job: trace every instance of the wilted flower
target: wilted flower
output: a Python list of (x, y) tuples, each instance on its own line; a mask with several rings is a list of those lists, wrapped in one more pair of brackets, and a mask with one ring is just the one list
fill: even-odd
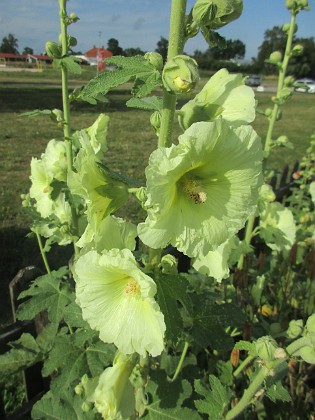
[(90, 251), (78, 258), (74, 266), (74, 275), (76, 282), (76, 292), (77, 302), (81, 306), (83, 318), (90, 324), (91, 328), (98, 330), (100, 334), (100, 339), (108, 343), (114, 343), (122, 353), (129, 354), (136, 352), (143, 356), (148, 352), (153, 356), (157, 356), (163, 351), (164, 345), (163, 340), (165, 329), (164, 317), (154, 299), (156, 292), (156, 286), (153, 280), (139, 269), (131, 251), (113, 249), (100, 255), (95, 251)]
[(212, 76), (200, 92), (191, 100), (182, 107), (178, 112), (180, 125), (184, 131), (192, 124), (201, 121), (212, 121), (221, 116), (231, 124), (229, 125), (237, 126), (252, 122), (255, 118), (255, 101), (253, 89), (244, 85), (243, 77), (239, 74), (231, 74), (225, 69), (221, 69)]
[(249, 215), (254, 211), (258, 194), (258, 189), (261, 184), (261, 167), (262, 155), (260, 139), (250, 126), (243, 126), (234, 130), (223, 120), (219, 119), (214, 122), (202, 122), (193, 124), (179, 139), (179, 144), (166, 148), (159, 148), (151, 154), (146, 172), (147, 182), (147, 200), (145, 204), (148, 211), (148, 216), (145, 222), (138, 225), (138, 233), (143, 242), (153, 248), (162, 248), (170, 244), (193, 258), (200, 254), (205, 255), (216, 248), (243, 227)]

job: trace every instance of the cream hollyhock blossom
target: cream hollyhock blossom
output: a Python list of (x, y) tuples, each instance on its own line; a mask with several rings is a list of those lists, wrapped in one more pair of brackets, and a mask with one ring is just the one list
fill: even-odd
[(151, 154), (148, 167), (146, 168), (147, 188), (147, 200), (145, 204), (149, 215), (145, 222), (138, 225), (138, 233), (141, 240), (152, 248), (162, 248), (171, 244), (190, 257), (204, 255), (215, 249), (243, 227), (249, 215), (255, 210), (259, 187), (262, 182), (261, 169), (262, 155), (260, 139), (250, 126), (243, 126), (234, 130), (222, 118), (212, 122), (201, 122), (193, 124), (179, 139), (179, 144), (166, 148), (159, 148)]
[(260, 227), (265, 230), (260, 234), (265, 238), (266, 243), (271, 249), (276, 251), (289, 250), (295, 242), (296, 234), (296, 226), (292, 212), (281, 204), (276, 202), (266, 204), (264, 209), (260, 215)]
[(135, 401), (134, 390), (129, 380), (131, 374), (136, 362), (136, 359), (134, 355), (127, 356), (119, 352), (116, 356), (112, 367), (107, 368), (100, 376), (97, 386), (89, 401), (93, 402), (97, 411), (101, 414), (103, 419), (109, 420), (126, 419), (133, 415), (135, 411)]
[(191, 125), (196, 122), (205, 121), (214, 121), (220, 115), (232, 125), (237, 126), (252, 122), (255, 118), (255, 101), (253, 89), (244, 85), (244, 80), (241, 74), (231, 74), (225, 69), (221, 69), (212, 76), (200, 92), (191, 100), (182, 107), (178, 112), (178, 116), (179, 122), (183, 130), (187, 129)]
[(165, 329), (164, 317), (154, 299), (156, 292), (156, 286), (154, 281), (140, 270), (131, 251), (127, 249), (121, 250), (113, 249), (99, 254), (95, 251), (90, 251), (78, 258), (74, 266), (74, 277), (76, 281), (76, 299), (82, 310), (83, 318), (90, 324), (91, 328), (99, 331), (100, 339), (107, 343), (114, 343), (123, 354), (130, 354), (136, 352), (144, 357), (148, 351), (152, 356), (157, 356), (163, 351), (164, 345), (163, 341)]

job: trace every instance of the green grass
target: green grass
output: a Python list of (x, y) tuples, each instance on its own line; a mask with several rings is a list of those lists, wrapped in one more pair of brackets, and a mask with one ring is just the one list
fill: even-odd
[[(0, 287), (7, 295), (7, 284), (21, 267), (31, 264), (41, 265), (41, 259), (34, 239), (26, 238), (28, 230), (28, 221), (21, 211), (21, 194), (27, 192), (30, 185), (30, 162), (32, 155), (39, 158), (50, 138), (62, 138), (62, 131), (47, 117), (28, 118), (18, 116), (23, 112), (39, 109), (61, 108), (61, 93), (58, 74), (52, 70), (44, 73), (7, 74), (0, 72), (0, 239), (1, 252), (0, 263)], [(109, 94), (109, 103), (94, 106), (84, 103), (72, 104), (71, 122), (73, 130), (85, 128), (92, 124), (100, 112), (105, 112), (111, 117), (108, 138), (109, 149), (105, 158), (111, 168), (132, 178), (144, 181), (144, 170), (150, 154), (156, 147), (157, 139), (149, 123), (150, 112), (129, 109), (124, 106), (130, 96), (127, 86), (123, 87)], [(281, 170), (284, 164), (293, 162), (301, 158), (308, 144), (310, 136), (315, 131), (315, 95), (299, 94), (294, 95), (283, 108), (283, 117), (276, 125), (275, 136), (286, 134), (295, 145), (295, 151), (284, 149), (272, 152), (269, 163), (273, 168)], [(137, 223), (143, 216), (136, 202), (131, 200), (121, 213)], [(265, 117), (258, 115), (253, 125), (263, 140), (268, 122)], [(271, 93), (257, 93), (258, 108), (264, 109), (271, 106)], [(70, 85), (74, 87), (84, 83), (89, 78), (94, 75), (94, 68), (92, 73), (90, 69), (81, 79), (72, 79)], [(175, 128), (175, 135), (179, 134), (179, 127)]]

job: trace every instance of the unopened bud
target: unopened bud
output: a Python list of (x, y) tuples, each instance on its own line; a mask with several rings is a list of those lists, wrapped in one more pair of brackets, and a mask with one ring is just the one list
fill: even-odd
[(275, 359), (275, 351), (278, 347), (278, 345), (276, 341), (270, 336), (265, 336), (260, 338), (255, 342), (255, 344), (256, 352), (261, 359), (266, 362), (269, 362)]
[(151, 116), (150, 118), (150, 122), (156, 134), (159, 135), (161, 123), (161, 113), (159, 111), (155, 111)]
[(144, 58), (150, 62), (153, 66), (153, 67), (159, 71), (162, 71), (163, 67), (163, 59), (162, 57), (159, 53), (155, 52), (149, 52), (144, 55)]
[(276, 142), (279, 146), (283, 146), (287, 144), (288, 142), (289, 141), (287, 136), (283, 135), (282, 135), (278, 137), (276, 141)]
[(69, 36), (68, 40), (70, 48), (71, 47), (76, 46), (77, 44), (77, 39), (75, 37), (71, 36)]
[(298, 44), (294, 46), (291, 53), (293, 56), (297, 56), (302, 54), (304, 50), (304, 49), (303, 45), (299, 44)]
[(79, 18), (76, 13), (72, 12), (68, 15), (69, 20), (73, 23), (79, 20)]
[(198, 66), (195, 60), (185, 55), (179, 55), (169, 60), (168, 60), (164, 67), (162, 75), (163, 82), (165, 87), (167, 91), (178, 94), (190, 92), (196, 85), (199, 80)]
[(265, 111), (265, 116), (270, 117), (272, 114), (272, 109), (271, 108), (267, 108)]
[(273, 64), (277, 64), (281, 63), (282, 59), (282, 53), (279, 51), (275, 51), (270, 54), (269, 59), (268, 61)]
[(59, 45), (56, 42), (48, 41), (45, 47), (47, 55), (51, 58), (56, 59), (61, 58), (62, 54), (61, 53), (61, 49)]
[(293, 76), (287, 76), (284, 81), (284, 85), (287, 87), (289, 87), (293, 86), (295, 80)]
[(239, 18), (242, 13), (243, 9), (243, 0), (197, 0), (192, 10), (193, 18), (196, 23), (201, 26), (206, 26), (212, 29), (218, 29)]

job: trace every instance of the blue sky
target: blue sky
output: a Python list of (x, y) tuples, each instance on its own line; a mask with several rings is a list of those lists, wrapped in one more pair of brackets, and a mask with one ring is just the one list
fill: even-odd
[[(68, 0), (68, 11), (77, 13), (81, 20), (69, 27), (69, 33), (78, 38), (77, 50), (84, 52), (95, 45), (107, 45), (108, 38), (116, 38), (122, 48), (139, 47), (145, 51), (154, 50), (160, 37), (168, 38), (168, 23), (171, 0)], [(26, 45), (33, 48), (35, 53), (40, 53), (44, 52), (46, 40), (54, 41), (58, 39), (59, 29), (58, 0), (0, 0), (0, 40), (9, 33), (13, 33), (18, 40), (20, 53)], [(239, 39), (246, 44), (246, 59), (257, 56), (257, 49), (263, 40), (265, 30), (271, 28), (276, 25), (280, 26), (290, 20), (290, 15), (285, 6), (285, 0), (244, 0), (244, 11), (241, 17), (218, 32), (229, 39)], [(312, 11), (299, 13), (297, 21), (299, 29), (298, 37), (315, 37), (315, 0), (309, 0)], [(205, 52), (207, 45), (200, 34), (186, 43), (185, 52), (190, 54), (197, 49)], [(187, 0), (187, 12), (192, 6), (195, 0)]]

